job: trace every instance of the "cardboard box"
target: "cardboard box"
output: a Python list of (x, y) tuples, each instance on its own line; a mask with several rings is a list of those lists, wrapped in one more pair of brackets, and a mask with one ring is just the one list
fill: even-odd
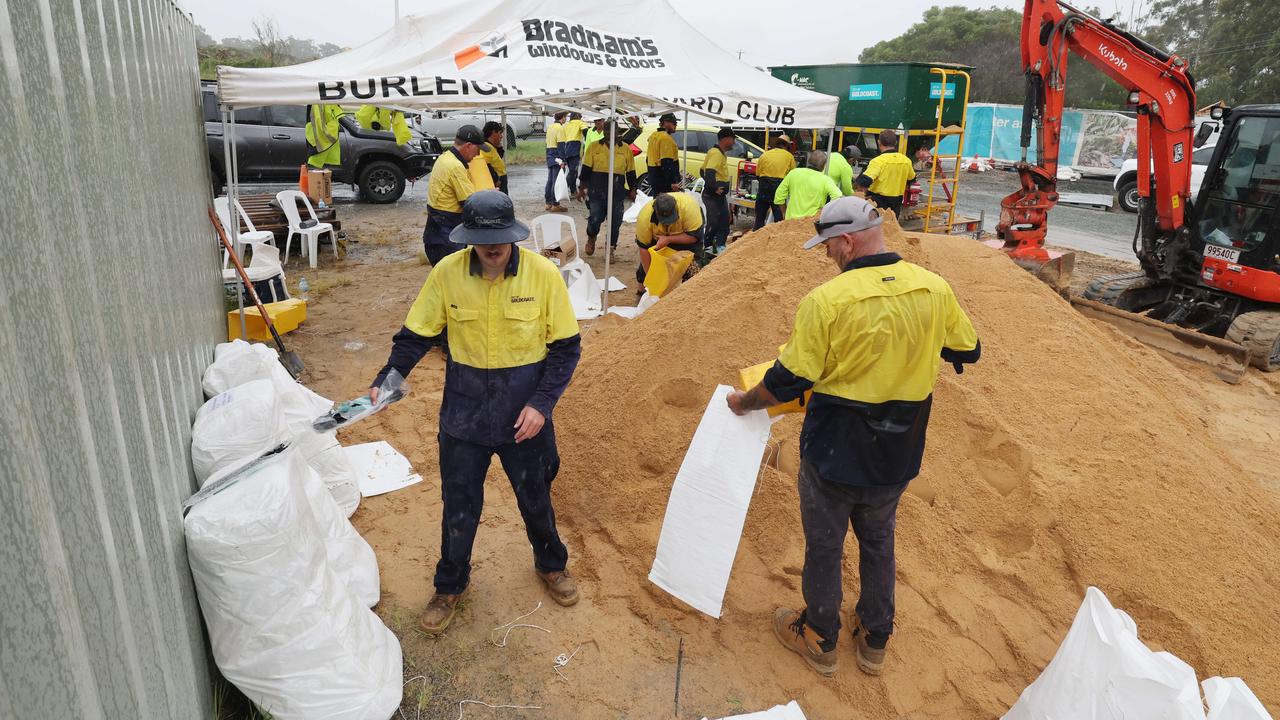
[(328, 169), (317, 170), (313, 169), (308, 171), (307, 176), (308, 186), (305, 192), (314, 204), (322, 201), (327, 205), (332, 205), (331, 185), (332, 181), (332, 171)]

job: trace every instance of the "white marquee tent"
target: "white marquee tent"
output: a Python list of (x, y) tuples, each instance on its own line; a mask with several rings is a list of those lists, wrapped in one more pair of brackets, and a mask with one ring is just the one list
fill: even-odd
[(592, 0), (444, 0), (427, 13), (402, 19), (392, 29), (362, 46), (320, 60), (279, 68), (218, 67), (219, 100), (228, 108), (276, 104), (370, 104), (422, 110), (577, 108), (586, 112), (632, 115), (679, 110), (736, 127), (825, 128), (834, 125), (837, 98), (787, 84), (738, 60), (693, 28), (664, 0), (605, 3)]

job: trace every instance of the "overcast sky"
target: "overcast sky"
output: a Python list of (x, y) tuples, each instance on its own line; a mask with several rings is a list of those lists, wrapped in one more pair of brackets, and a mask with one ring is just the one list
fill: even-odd
[[(920, 19), (928, 6), (945, 5), (1022, 7), (1022, 0), (814, 0), (788, 5), (770, 0), (669, 0), (679, 13), (727, 51), (742, 51), (742, 60), (761, 66), (826, 62), (854, 62), (863, 48), (898, 35)], [(386, 30), (394, 20), (395, 0), (179, 0), (214, 39), (252, 36), (251, 22), (258, 17), (274, 17), (282, 34), (349, 47), (360, 45)], [(425, 12), (433, 0), (399, 0), (401, 15)], [(922, 48), (921, 60), (946, 59), (928, 57), (928, 48)], [(1104, 8), (1108, 0), (1099, 0)]]

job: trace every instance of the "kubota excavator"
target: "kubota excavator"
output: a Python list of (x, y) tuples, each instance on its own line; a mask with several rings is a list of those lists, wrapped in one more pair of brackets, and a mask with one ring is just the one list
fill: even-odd
[[(1022, 161), (1017, 164), (1021, 187), (1003, 199), (996, 243), (1015, 260), (1061, 290), (1071, 272), (1074, 257), (1045, 249), (1048, 212), (1057, 203), (1056, 180), (1069, 51), (1080, 56), (1128, 90), (1128, 105), (1137, 111), (1138, 192), (1142, 196), (1133, 246), (1143, 272), (1098, 278), (1074, 304), (1085, 313), (1124, 327), (1140, 339), (1175, 352), (1188, 344), (1234, 358), (1238, 365), (1219, 374), (1236, 381), (1249, 363), (1268, 371), (1280, 370), (1280, 105), (1215, 108), (1213, 118), (1222, 121), (1221, 134), (1195, 204), (1190, 203), (1191, 150), (1206, 140), (1214, 128), (1204, 124), (1196, 134), (1194, 81), (1185, 60), (1057, 0), (1026, 0), (1022, 31), (1022, 60), (1027, 84), (1021, 135)], [(1026, 161), (1035, 127), (1036, 163)], [(1182, 341), (1175, 347), (1159, 341), (1171, 335)]]

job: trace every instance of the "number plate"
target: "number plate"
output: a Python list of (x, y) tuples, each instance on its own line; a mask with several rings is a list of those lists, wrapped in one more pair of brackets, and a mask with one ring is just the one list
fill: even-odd
[(1221, 247), (1221, 246), (1206, 244), (1204, 248), (1204, 258), (1214, 258), (1224, 260), (1228, 262), (1234, 263), (1239, 261), (1240, 253), (1239, 249)]

